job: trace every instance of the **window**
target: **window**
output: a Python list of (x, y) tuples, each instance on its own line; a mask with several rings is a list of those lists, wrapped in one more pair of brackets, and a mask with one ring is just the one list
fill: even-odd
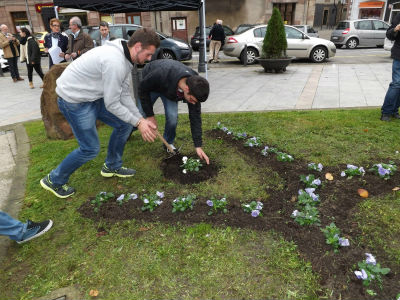
[(262, 28), (258, 28), (254, 30), (254, 36), (260, 38), (264, 38), (266, 33), (266, 27), (260, 27)]
[(359, 30), (373, 30), (372, 23), (371, 21), (358, 21), (360, 22), (355, 22), (355, 28)]
[(343, 30), (349, 28), (350, 26), (349, 22), (339, 22), (336, 28), (336, 30)]
[(110, 26), (110, 30), (111, 34), (112, 35), (116, 38), (124, 38), (123, 35), (123, 31), (121, 26)]
[(308, 30), (309, 33), (316, 33), (314, 29), (315, 28), (309, 27)]
[(141, 25), (141, 17), (140, 13), (126, 13), (126, 23), (129, 24)]
[(381, 21), (375, 20), (371, 21), (373, 22), (374, 28), (376, 30), (385, 30), (385, 31), (387, 30), (389, 26), (385, 23)]
[(291, 39), (301, 39), (303, 38), (303, 34), (299, 31), (293, 28), (289, 27), (285, 27), (286, 37), (286, 38)]
[(128, 39), (133, 35), (135, 31), (139, 29), (139, 27), (133, 26), (126, 26), (125, 30), (126, 30), (127, 37)]

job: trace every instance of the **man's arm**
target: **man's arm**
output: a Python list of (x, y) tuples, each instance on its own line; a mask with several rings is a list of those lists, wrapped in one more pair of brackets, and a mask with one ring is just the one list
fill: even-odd
[(395, 40), (397, 36), (400, 29), (399, 22), (400, 24), (400, 14), (398, 14), (392, 21), (391, 25), (388, 29), (386, 33), (386, 37), (390, 40)]
[(201, 110), (201, 106), (200, 102), (198, 102), (195, 104), (188, 103), (189, 115), (190, 124), (192, 137), (194, 144), (195, 148), (203, 146), (202, 145), (202, 129)]
[(84, 48), (81, 50), (80, 51), (79, 56), (92, 49), (93, 47), (94, 49), (94, 44), (92, 39), (91, 39), (89, 35), (85, 34), (84, 35)]

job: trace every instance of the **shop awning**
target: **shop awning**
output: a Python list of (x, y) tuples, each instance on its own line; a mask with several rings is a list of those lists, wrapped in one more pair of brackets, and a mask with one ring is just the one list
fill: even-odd
[(103, 13), (120, 13), (135, 12), (158, 11), (185, 11), (198, 10), (201, 5), (201, 0), (178, 0), (174, 1), (166, 0), (97, 0), (93, 1), (89, 0), (54, 0), (54, 5), (62, 7), (76, 8), (85, 10), (96, 11)]
[(385, 2), (379, 1), (372, 1), (368, 2), (362, 2), (359, 4), (359, 8), (382, 8), (384, 6)]

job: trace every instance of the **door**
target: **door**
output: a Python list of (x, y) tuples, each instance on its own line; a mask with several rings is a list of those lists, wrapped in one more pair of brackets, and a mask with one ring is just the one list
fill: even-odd
[(328, 23), (329, 10), (325, 9), (323, 13), (323, 16), (322, 25), (326, 26)]
[(187, 42), (188, 41), (187, 26), (187, 21), (186, 17), (180, 17), (176, 18), (171, 18), (172, 36), (172, 37), (181, 39)]
[(300, 57), (307, 57), (308, 55), (308, 49), (309, 47), (308, 43), (311, 39), (303, 39), (303, 33), (300, 31), (294, 28), (285, 26), (285, 30), (288, 48), (287, 46), (287, 55), (289, 56)]
[(389, 25), (381, 21), (377, 20), (373, 20), (374, 32), (375, 41), (375, 45), (383, 45), (386, 36), (386, 32), (389, 26)]
[(359, 38), (359, 45), (364, 46), (376, 46), (375, 39), (375, 32), (371, 20), (364, 20), (366, 21), (361, 21), (355, 22), (354, 26), (357, 32), (357, 34)]

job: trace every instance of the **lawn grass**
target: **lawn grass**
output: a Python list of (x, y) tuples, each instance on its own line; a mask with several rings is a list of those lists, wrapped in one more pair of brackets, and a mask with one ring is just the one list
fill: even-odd
[[(80, 216), (76, 209), (91, 196), (101, 191), (110, 191), (117, 193), (134, 192), (140, 194), (157, 191), (180, 190), (182, 195), (192, 192), (199, 196), (226, 196), (244, 200), (258, 198), (267, 199), (266, 186), (282, 189), (283, 184), (280, 176), (267, 169), (261, 171), (246, 163), (245, 158), (219, 140), (204, 137), (204, 149), (212, 161), (222, 166), (219, 175), (210, 181), (188, 186), (182, 186), (164, 179), (158, 166), (163, 151), (159, 141), (153, 144), (143, 143), (136, 132), (125, 148), (124, 161), (126, 166), (133, 166), (139, 173), (132, 179), (103, 179), (99, 173), (106, 154), (110, 128), (103, 126), (99, 129), (101, 152), (97, 158), (85, 165), (72, 175), (69, 183), (78, 190), (71, 200), (60, 200), (42, 189), (38, 182), (77, 145), (75, 141), (51, 141), (47, 139), (42, 122), (32, 122), (25, 125), (31, 141), (30, 166), (27, 179), (25, 203), (19, 218), (38, 220), (51, 217), (55, 222), (54, 228), (41, 238), (21, 246), (13, 244), (0, 276), (0, 288), (5, 298), (28, 299), (44, 295), (58, 288), (78, 284), (83, 296), (87, 298), (91, 289), (99, 290), (101, 299), (184, 298), (247, 299), (275, 298), (284, 299), (316, 299), (321, 295), (329, 295), (329, 291), (320, 291), (317, 274), (312, 273), (309, 263), (301, 259), (294, 244), (283, 240), (278, 234), (271, 232), (258, 232), (235, 228), (212, 227), (209, 223), (189, 226), (154, 223), (141, 223), (134, 220), (125, 221), (114, 224), (98, 224)], [(400, 144), (398, 138), (400, 131), (400, 122), (380, 122), (378, 110), (334, 110), (318, 111), (218, 114), (203, 115), (203, 131), (214, 128), (218, 120), (230, 128), (259, 136), (265, 143), (305, 160), (332, 166), (343, 163), (361, 164), (399, 159)], [(357, 218), (363, 231), (362, 240), (372, 249), (383, 249), (398, 265), (400, 260), (400, 197), (392, 195), (386, 197), (369, 199), (361, 203)], [(188, 154), (193, 152), (187, 115), (181, 115), (176, 144), (183, 145), (182, 153)], [(109, 233), (104, 236), (96, 236), (99, 227), (105, 227)], [(161, 125), (164, 119), (161, 115), (158, 119)]]

